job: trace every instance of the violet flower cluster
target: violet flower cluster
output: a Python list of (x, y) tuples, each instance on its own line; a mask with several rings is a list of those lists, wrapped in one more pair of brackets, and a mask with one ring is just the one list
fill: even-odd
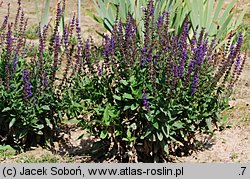
[(32, 87), (30, 81), (30, 77), (28, 72), (25, 68), (22, 73), (23, 75), (22, 80), (23, 78), (23, 97), (26, 102), (27, 102), (30, 97), (32, 96), (32, 89), (31, 91)]

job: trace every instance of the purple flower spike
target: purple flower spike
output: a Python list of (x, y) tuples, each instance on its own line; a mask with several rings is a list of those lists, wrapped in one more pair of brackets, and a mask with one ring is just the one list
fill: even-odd
[(143, 101), (143, 104), (147, 112), (148, 110), (149, 112), (149, 102), (148, 104), (146, 93), (144, 88), (143, 91), (142, 97)]
[(54, 82), (56, 73), (58, 66), (59, 48), (60, 50), (60, 38), (59, 34), (57, 34), (56, 39), (54, 46), (54, 60), (53, 64), (52, 69), (51, 81)]
[(154, 15), (154, 11), (155, 11), (154, 7), (152, 7), (150, 12), (150, 16), (153, 16)]
[(88, 39), (86, 40), (85, 41), (84, 50), (87, 60), (88, 61), (90, 57), (90, 40)]
[(101, 76), (103, 71), (103, 70), (98, 63), (98, 76)]
[(172, 69), (174, 78), (177, 78), (178, 76), (178, 66), (175, 64)]
[(66, 26), (65, 25), (62, 38), (65, 50), (67, 51), (68, 49), (68, 43), (69, 45), (68, 40), (69, 32), (68, 31), (68, 27)]
[(235, 57), (240, 53), (240, 49), (242, 45), (243, 40), (243, 36), (242, 33), (239, 33), (239, 36), (237, 38), (236, 42), (237, 42), (234, 54), (234, 58)]
[(157, 22), (157, 28), (160, 29), (162, 27), (163, 23), (163, 16), (159, 16)]
[(103, 43), (104, 50), (103, 51), (103, 55), (105, 56), (106, 60), (107, 60), (110, 54), (110, 46), (109, 45), (110, 39), (108, 35), (105, 35)]
[(48, 86), (47, 76), (46, 71), (47, 70), (44, 70), (43, 75), (43, 84), (45, 88)]
[(180, 43), (179, 41), (179, 45), (181, 49), (181, 50), (185, 50), (187, 47), (187, 41), (186, 43), (187, 40), (189, 27), (188, 26), (188, 18), (186, 18), (184, 24), (183, 32), (182, 32), (180, 40), (179, 38)]
[(185, 63), (187, 55), (187, 52), (185, 51), (183, 51), (182, 57), (179, 69), (180, 73), (179, 71), (180, 75), (179, 73), (180, 78), (182, 78), (184, 74), (185, 67)]
[(239, 54), (238, 56), (235, 62), (234, 61), (235, 68), (235, 72), (238, 72), (240, 64), (241, 64), (241, 57)]
[(197, 88), (199, 81), (198, 77), (198, 73), (196, 72), (193, 78), (192, 85), (192, 95), (194, 95), (197, 89)]
[(27, 102), (28, 101), (28, 97), (29, 99), (32, 95), (31, 87), (32, 88), (29, 77), (29, 73), (28, 72), (25, 68), (22, 73), (23, 75), (23, 96), (25, 101)]
[(141, 57), (142, 56), (140, 63), (140, 65), (144, 66), (146, 63), (146, 59), (147, 61), (146, 56), (147, 49), (146, 48), (148, 47), (144, 46), (141, 50), (141, 55), (142, 53)]
[(17, 56), (15, 55), (12, 61), (12, 68), (13, 72), (17, 72), (16, 71), (18, 60)]

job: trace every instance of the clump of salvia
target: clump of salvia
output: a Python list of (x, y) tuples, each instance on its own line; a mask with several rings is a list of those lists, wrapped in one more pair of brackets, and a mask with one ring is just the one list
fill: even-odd
[[(2, 142), (13, 144), (19, 147), (27, 147), (39, 144), (43, 145), (53, 139), (55, 129), (61, 118), (62, 101), (60, 98), (60, 93), (57, 92), (59, 81), (57, 73), (60, 68), (59, 63), (65, 54), (61, 52), (61, 45), (66, 49), (71, 45), (66, 42), (66, 36), (63, 40), (58, 31), (59, 22), (64, 11), (64, 4), (57, 4), (57, 14), (54, 26), (54, 32), (50, 35), (48, 30), (49, 25), (45, 26), (42, 31), (38, 30), (39, 43), (35, 45), (27, 42), (26, 31), (28, 23), (28, 19), (24, 14), (22, 7), (21, 0), (18, 0), (17, 12), (15, 17), (14, 22), (10, 21), (10, 4), (8, 4), (8, 12), (4, 19), (0, 29), (0, 77), (0, 90), (1, 94), (0, 99), (1, 103), (0, 108), (0, 137), (7, 139)], [(70, 54), (65, 50), (66, 57)], [(51, 46), (47, 46), (49, 40)]]
[[(189, 32), (190, 27), (188, 17), (184, 21), (181, 35), (179, 36), (169, 30), (169, 12), (164, 12), (155, 19), (153, 1), (149, 0), (145, 12), (144, 43), (140, 42), (136, 35), (137, 26), (129, 13), (125, 25), (118, 19), (110, 35), (104, 35), (103, 42), (100, 48), (100, 52), (96, 52), (89, 58), (88, 48), (84, 48), (85, 59), (92, 62), (92, 68), (85, 67), (82, 74), (78, 73), (73, 81), (75, 89), (69, 89), (73, 100), (77, 105), (70, 107), (74, 116), (81, 119), (81, 124), (93, 135), (102, 139), (106, 146), (106, 157), (114, 156), (123, 161), (135, 161), (142, 160), (147, 156), (150, 161), (163, 159), (171, 153), (179, 154), (188, 153), (197, 132), (213, 132), (212, 123), (219, 124), (221, 119), (217, 115), (228, 106), (227, 101), (232, 89), (239, 77), (245, 64), (246, 56), (242, 56), (240, 51), (242, 43), (242, 36), (240, 32), (235, 43), (229, 38), (229, 44), (223, 49), (216, 49), (216, 37), (212, 38), (206, 33), (206, 29), (202, 29), (197, 35), (197, 28), (194, 35), (190, 37)], [(81, 117), (88, 114), (88, 121)]]

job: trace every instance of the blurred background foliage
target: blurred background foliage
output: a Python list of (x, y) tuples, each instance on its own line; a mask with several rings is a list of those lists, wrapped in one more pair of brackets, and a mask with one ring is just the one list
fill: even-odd
[[(211, 40), (216, 34), (217, 40), (221, 42), (217, 47), (218, 48), (227, 42), (227, 38), (231, 32), (233, 36), (238, 33), (236, 33), (240, 28), (245, 14), (247, 9), (245, 7), (240, 13), (236, 13), (236, 9), (235, 9), (237, 0), (231, 0), (225, 7), (225, 0), (157, 0), (154, 1), (155, 8), (154, 13), (155, 19), (156, 21), (157, 17), (165, 11), (170, 13), (170, 27), (174, 33), (180, 34), (183, 23), (186, 16), (190, 19), (191, 24), (190, 33), (190, 37), (195, 30), (198, 26), (198, 34), (202, 28), (206, 28), (206, 30)], [(107, 30), (111, 32), (115, 23), (117, 17), (119, 19), (124, 23), (128, 13), (132, 15), (138, 25), (137, 33), (143, 41), (144, 27), (144, 22), (143, 20), (144, 16), (143, 9), (145, 8), (147, 1), (145, 0), (129, 0), (125, 1), (121, 0), (93, 0), (97, 13), (97, 14), (91, 11), (88, 11), (88, 14), (99, 23), (103, 25)]]

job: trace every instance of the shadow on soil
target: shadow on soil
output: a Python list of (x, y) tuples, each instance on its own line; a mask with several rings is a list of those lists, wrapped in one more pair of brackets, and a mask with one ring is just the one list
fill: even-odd
[[(105, 155), (108, 151), (108, 146), (104, 142), (98, 141), (96, 139), (89, 137), (84, 137), (78, 140), (78, 137), (84, 132), (76, 125), (62, 125), (57, 132), (57, 139), (54, 143), (54, 147), (51, 149), (52, 153), (57, 154), (63, 156), (68, 155), (74, 158), (81, 158), (80, 162), (119, 162), (120, 160), (114, 156), (112, 157)], [(188, 156), (194, 153), (201, 151), (210, 150), (215, 143), (212, 135), (200, 135), (192, 145), (184, 147), (185, 151), (180, 150), (176, 150), (176, 152), (171, 154), (169, 158), (166, 159), (166, 161), (158, 161), (161, 162), (174, 162), (173, 158), (178, 157)], [(138, 152), (138, 162), (145, 162), (149, 163), (154, 162), (154, 158), (149, 156), (144, 156)]]

